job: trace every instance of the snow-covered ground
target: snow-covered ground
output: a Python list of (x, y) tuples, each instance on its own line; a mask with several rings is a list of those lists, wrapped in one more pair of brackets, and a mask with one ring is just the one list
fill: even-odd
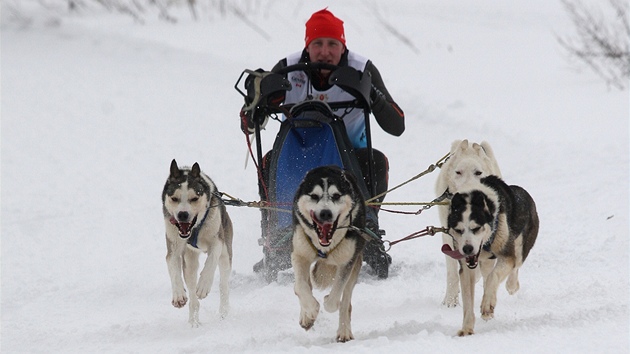
[[(281, 0), (248, 2), (247, 17), (259, 30), (234, 15), (207, 14), (195, 23), (183, 8), (177, 24), (169, 24), (148, 13), (142, 26), (128, 17), (91, 10), (79, 15), (44, 9), (38, 1), (2, 1), (1, 102), (1, 352), (93, 353), (326, 352), (396, 352), (625, 353), (629, 352), (629, 92), (610, 91), (593, 73), (569, 65), (554, 36), (574, 33), (559, 1), (503, 1), (411, 0), (322, 2)], [(217, 286), (202, 303), (200, 328), (189, 328), (186, 310), (173, 309), (166, 265), (160, 195), (171, 158), (188, 165), (197, 161), (223, 191), (246, 201), (257, 200), (256, 174), (251, 163), (244, 170), (246, 147), (237, 116), (243, 98), (232, 88), (243, 69), (271, 68), (278, 59), (303, 47), (304, 23), (311, 13), (326, 6), (345, 22), (349, 48), (370, 57), (380, 70), (389, 89), (406, 114), (407, 131), (398, 139), (374, 128), (374, 143), (390, 157), (390, 186), (407, 181), (446, 154), (453, 139), (487, 140), (493, 146), (506, 182), (526, 187), (537, 201), (541, 224), (539, 238), (520, 274), (521, 290), (512, 297), (501, 286), (494, 320), (485, 323), (478, 314), (482, 286), (478, 283), (476, 335), (464, 338), (454, 336), (461, 325), (461, 308), (444, 308), (445, 270), (440, 237), (427, 237), (395, 245), (390, 252), (394, 261), (389, 279), (378, 281), (364, 268), (353, 296), (353, 330), (356, 340), (343, 344), (334, 343), (338, 315), (322, 311), (314, 328), (307, 333), (298, 326), (299, 307), (289, 271), (277, 283), (267, 284), (251, 270), (261, 256), (258, 209), (230, 207), (235, 229), (231, 311), (226, 320), (219, 320)], [(381, 223), (392, 241), (439, 222), (433, 208), (418, 216), (381, 213)], [(428, 201), (433, 198), (434, 172), (390, 194), (387, 201)], [(18, 6), (30, 22), (16, 22), (6, 4)], [(267, 147), (272, 142), (277, 123), (270, 123), (266, 136)]]

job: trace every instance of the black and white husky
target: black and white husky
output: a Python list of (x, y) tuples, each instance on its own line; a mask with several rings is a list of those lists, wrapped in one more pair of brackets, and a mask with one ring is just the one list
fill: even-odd
[[(480, 144), (463, 140), (454, 140), (451, 146), (450, 156), (441, 169), (436, 184), (436, 195), (441, 196), (445, 193), (454, 194), (458, 192), (462, 186), (479, 181), (480, 179), (489, 175), (495, 175), (501, 178), (501, 173), (493, 150), (488, 142), (484, 141)], [(446, 259), (447, 283), (443, 304), (449, 307), (453, 307), (459, 305), (459, 281), (457, 261), (447, 256)], [(441, 224), (445, 226), (447, 224), (448, 206), (438, 206)], [(443, 234), (443, 244), (449, 245), (452, 249), (453, 244), (450, 236)], [(476, 276), (480, 277), (479, 271)]]
[(539, 220), (534, 200), (523, 188), (516, 186), (509, 186), (498, 177), (491, 175), (461, 189), (452, 198), (448, 216), (448, 228), (454, 242), (454, 251), (445, 245), (444, 253), (460, 260), (460, 283), (462, 292), (463, 312), (463, 324), (458, 336), (473, 335), (475, 319), (473, 308), (475, 279), (474, 269), (479, 265), (484, 279), (483, 287), (484, 291), (481, 306), (481, 315), (484, 320), (493, 319), (497, 298), (497, 291), (500, 284), (509, 276), (505, 286), (511, 295), (519, 290), (518, 270), (526, 259), (536, 240), (539, 228)]
[[(173, 291), (172, 305), (178, 308), (184, 307), (188, 300), (182, 279), (182, 274), (190, 295), (189, 310), (189, 321), (192, 326), (199, 326), (199, 299), (204, 299), (209, 293), (214, 280), (214, 274), (218, 264), (220, 275), (220, 315), (225, 318), (229, 309), (229, 279), (232, 261), (232, 242), (233, 232), (231, 220), (218, 194), (216, 186), (208, 176), (201, 172), (197, 162), (190, 168), (179, 168), (173, 159), (170, 168), (170, 174), (165, 184), (162, 194), (163, 211), (166, 233), (167, 254), (166, 258)], [(200, 252), (207, 253), (207, 259), (197, 281)]]
[(324, 309), (329, 312), (339, 311), (339, 325), (336, 338), (338, 342), (345, 342), (354, 339), (351, 329), (351, 298), (362, 264), (362, 251), (366, 242), (361, 233), (366, 224), (364, 200), (353, 175), (335, 166), (322, 166), (309, 171), (299, 186), (294, 200), (293, 215), (294, 232), (292, 242), (291, 260), (295, 275), (295, 292), (299, 299), (301, 309), (299, 323), (306, 331), (312, 327), (318, 315), (320, 305), (313, 295), (312, 284), (321, 289), (332, 287), (331, 291), (324, 299)]

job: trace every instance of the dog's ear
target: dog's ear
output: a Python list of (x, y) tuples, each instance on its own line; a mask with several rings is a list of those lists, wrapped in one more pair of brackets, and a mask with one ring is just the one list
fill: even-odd
[(476, 208), (483, 210), (484, 218), (486, 222), (490, 223), (493, 221), (495, 212), (496, 210), (496, 206), (494, 202), (484, 193), (479, 191), (473, 191), (471, 198), (471, 204)]
[(458, 213), (465, 209), (467, 203), (465, 194), (457, 193), (452, 197), (450, 205), (451, 212)]
[(466, 195), (464, 194), (456, 193), (451, 200), (449, 213), (447, 219), (447, 227), (451, 228), (455, 227), (461, 220), (462, 222), (463, 212), (467, 206)]
[(469, 143), (467, 139), (463, 139), (459, 145), (459, 148), (463, 151), (467, 150), (469, 145)]
[(453, 154), (456, 152), (460, 145), (462, 141), (460, 140), (454, 140), (451, 145), (450, 153)]
[(173, 159), (170, 166), (170, 178), (174, 179), (178, 179), (181, 175), (181, 172), (177, 164), (175, 159)]
[(354, 194), (356, 194), (361, 193), (357, 190), (355, 190), (355, 186), (357, 185), (357, 181), (353, 173), (346, 169), (342, 169), (341, 171), (341, 175), (348, 185), (350, 190), (352, 190)]
[(486, 206), (486, 208), (489, 213), (493, 217), (497, 209), (497, 207), (494, 201), (486, 195), (484, 193), (484, 198)]
[(192, 167), (190, 174), (193, 178), (199, 178), (200, 174), (200, 168), (197, 162), (195, 162)]
[[(472, 146), (474, 151), (475, 151), (478, 156), (482, 157), (483, 150), (480, 144), (475, 143), (474, 142)], [(484, 154), (485, 156), (485, 153)]]

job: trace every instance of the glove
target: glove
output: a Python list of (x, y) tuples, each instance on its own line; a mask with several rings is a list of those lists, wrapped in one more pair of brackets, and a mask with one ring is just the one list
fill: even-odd
[[(255, 100), (259, 99), (260, 92), (256, 93), (256, 91), (255, 80), (257, 76), (250, 74), (246, 79), (244, 84), (247, 92), (247, 96), (245, 98), (245, 105), (248, 106), (252, 104)], [(264, 73), (264, 70), (261, 68), (255, 70), (255, 72), (260, 73)]]
[(291, 89), (290, 83), (283, 77), (277, 74), (263, 71), (263, 69), (258, 69), (248, 76), (245, 81), (245, 86), (247, 90), (247, 94), (245, 98), (245, 103), (240, 112), (241, 124), (241, 130), (248, 135), (255, 131), (255, 118), (260, 122), (260, 128), (262, 129), (266, 126), (268, 119), (267, 111), (266, 107), (277, 106), (281, 104), (285, 97), (285, 92)]
[(382, 109), (384, 104), (387, 102), (385, 95), (379, 90), (374, 86), (372, 86), (372, 88), (370, 92), (370, 107), (371, 105), (373, 112), (376, 108), (376, 110)]
[[(245, 104), (240, 112), (241, 130), (246, 134), (253, 134), (255, 131), (255, 123), (252, 117), (252, 110), (245, 110)], [(264, 116), (264, 120), (260, 125), (260, 130), (264, 129), (268, 121), (268, 116)]]
[[(244, 83), (246, 90), (247, 94), (244, 99), (245, 99), (245, 103), (241, 109), (239, 114), (241, 123), (241, 130), (246, 134), (250, 134), (254, 133), (255, 129), (255, 124), (252, 117), (252, 111), (254, 107), (258, 102), (253, 102), (259, 99), (260, 92), (257, 93), (255, 83), (256, 76), (250, 73), (247, 77)], [(258, 73), (262, 73), (265, 71), (261, 68), (254, 71)], [(262, 126), (266, 125), (266, 118)]]

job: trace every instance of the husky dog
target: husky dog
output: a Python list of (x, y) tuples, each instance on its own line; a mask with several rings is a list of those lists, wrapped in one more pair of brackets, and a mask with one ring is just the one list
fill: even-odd
[[(436, 192), (437, 196), (441, 196), (445, 193), (452, 195), (460, 190), (461, 186), (489, 175), (502, 176), (490, 144), (484, 141), (480, 144), (475, 143), (471, 143), (467, 140), (455, 140), (452, 144), (449, 158), (442, 167), (436, 183)], [(458, 305), (459, 301), (459, 279), (457, 269), (457, 261), (447, 256), (446, 258), (447, 278), (446, 294), (442, 303), (448, 307), (453, 307)], [(448, 206), (439, 206), (439, 213), (441, 224), (446, 226), (448, 211)], [(452, 248), (453, 246), (451, 237), (447, 235), (443, 235), (443, 243)]]
[(361, 233), (366, 224), (364, 200), (357, 185), (354, 175), (335, 166), (325, 166), (315, 168), (307, 173), (300, 185), (294, 199), (293, 216), (294, 232), (292, 242), (291, 262), (295, 273), (295, 292), (299, 299), (301, 309), (299, 323), (306, 331), (312, 327), (318, 315), (320, 305), (312, 294), (312, 282), (319, 289), (333, 288), (324, 299), (324, 309), (329, 312), (339, 311), (339, 325), (336, 338), (338, 342), (345, 342), (354, 339), (351, 329), (351, 298), (362, 264), (362, 251), (366, 242)]
[(539, 220), (534, 199), (520, 186), (508, 186), (502, 179), (491, 175), (462, 188), (453, 196), (449, 211), (447, 225), (454, 242), (455, 250), (444, 250), (450, 256), (459, 259), (463, 309), (463, 326), (457, 335), (464, 336), (473, 334), (475, 318), (473, 309), (475, 278), (474, 270), (479, 264), (484, 280), (484, 292), (481, 304), (481, 315), (484, 320), (493, 319), (497, 298), (497, 291), (500, 284), (510, 275), (505, 287), (511, 295), (519, 290), (518, 270), (526, 259), (536, 240), (539, 228)]
[[(189, 323), (194, 327), (199, 326), (199, 299), (204, 299), (209, 293), (214, 280), (214, 274), (218, 264), (220, 275), (220, 314), (222, 318), (227, 315), (229, 308), (229, 277), (231, 272), (233, 227), (230, 218), (218, 194), (216, 186), (208, 176), (201, 172), (197, 162), (190, 168), (179, 169), (174, 159), (170, 167), (170, 174), (165, 184), (162, 194), (163, 211), (166, 233), (167, 254), (166, 258), (173, 291), (172, 305), (178, 308), (184, 307), (188, 300), (182, 279), (182, 274), (190, 294), (189, 313)], [(200, 252), (208, 253), (207, 259), (197, 281)]]

